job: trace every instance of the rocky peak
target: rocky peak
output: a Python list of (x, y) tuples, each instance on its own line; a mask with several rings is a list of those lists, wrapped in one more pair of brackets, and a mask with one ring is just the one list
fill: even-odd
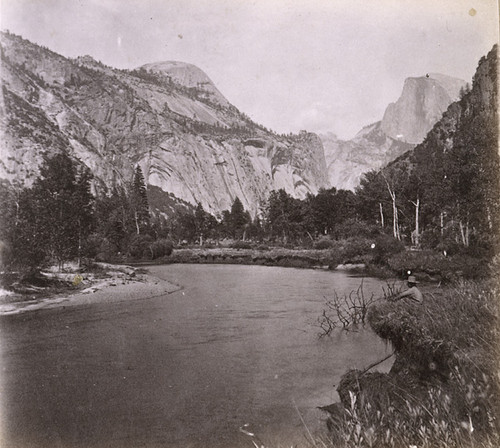
[(0, 131), (2, 135), (2, 157), (0, 161), (0, 178), (25, 184), (36, 178), (43, 155), (63, 150), (88, 166), (94, 174), (94, 188), (106, 191), (117, 185), (124, 185), (132, 178), (134, 166), (141, 165), (147, 185), (157, 187), (157, 205), (162, 191), (171, 202), (172, 197), (195, 205), (200, 202), (207, 211), (217, 213), (230, 208), (235, 198), (239, 197), (246, 209), (254, 215), (273, 189), (284, 188), (291, 195), (302, 198), (328, 185), (322, 142), (313, 134), (303, 133), (297, 136), (279, 136), (254, 123), (226, 100), (203, 71), (190, 64), (175, 62), (149, 64), (136, 71), (117, 70), (106, 66), (87, 56), (70, 60), (21, 38), (1, 33), (2, 59), (1, 81), (4, 93), (0, 106)]
[(101, 65), (100, 63), (91, 56), (89, 55), (83, 55), (85, 56), (80, 56), (76, 58), (76, 63), (79, 65), (87, 66), (92, 67), (97, 67)]
[(457, 99), (460, 89), (466, 85), (465, 81), (439, 74), (433, 74), (424, 76), (407, 78), (404, 83), (402, 94), (396, 102), (389, 104), (382, 119), (381, 128), (391, 138), (413, 144), (421, 143), (432, 127), (441, 117), (451, 103)]
[(163, 61), (165, 62), (149, 63), (142, 66), (139, 69), (161, 74), (169, 78), (176, 83), (188, 88), (195, 88), (203, 91), (210, 95), (208, 99), (226, 107), (231, 105), (220, 92), (205, 72), (196, 66), (188, 63), (177, 61)]
[(329, 181), (332, 186), (353, 190), (358, 185), (363, 173), (375, 169), (379, 169), (397, 158), (423, 140), (432, 127), (442, 116), (452, 102), (458, 99), (461, 90), (467, 83), (459, 79), (440, 74), (432, 73), (424, 76), (407, 78), (404, 83), (402, 94), (398, 100), (387, 107), (382, 120), (363, 127), (352, 140), (344, 141), (331, 134), (321, 136), (325, 152)]

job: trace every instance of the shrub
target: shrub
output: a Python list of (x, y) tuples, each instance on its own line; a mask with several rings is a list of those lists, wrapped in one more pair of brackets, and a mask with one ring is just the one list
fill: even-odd
[(396, 351), (396, 360), (389, 374), (370, 373), (352, 370), (342, 377), (338, 390), (344, 409), (329, 426), (332, 431), (332, 445), (345, 448), (418, 446), (424, 448), (452, 446), (459, 448), (483, 447), (488, 448), (499, 446), (500, 427), (496, 417), (499, 413), (500, 393), (497, 370), (500, 353), (498, 342), (500, 334), (498, 323), (499, 316), (498, 285), (492, 281), (480, 283), (461, 282), (439, 294), (433, 295), (417, 307), (399, 302), (381, 302), (370, 308), (367, 320), (378, 335), (391, 342)]
[(343, 243), (341, 251), (343, 260), (344, 263), (349, 262), (356, 262), (365, 261), (366, 255), (372, 251), (371, 246), (373, 240), (361, 237), (356, 238), (350, 238), (342, 242)]
[(335, 241), (334, 241), (329, 237), (323, 236), (316, 240), (313, 244), (314, 249), (322, 250), (325, 249), (329, 249), (335, 246)]
[(463, 278), (482, 278), (487, 276), (490, 272), (488, 264), (488, 259), (478, 258), (462, 254), (451, 256), (444, 256), (443, 253), (430, 250), (424, 250), (420, 251), (406, 251), (391, 256), (388, 260), (388, 266), (394, 271), (404, 275), (407, 271), (418, 272), (424, 272), (431, 275), (438, 275), (444, 281), (454, 281)]
[[(102, 238), (99, 245), (98, 252), (95, 258), (98, 261), (111, 261), (117, 256), (119, 251), (117, 246), (110, 241), (106, 238)], [(93, 243), (97, 243), (99, 241), (99, 237), (97, 236)]]
[(87, 237), (84, 243), (84, 255), (91, 258), (95, 258), (98, 254), (102, 252), (102, 248), (104, 241), (105, 243), (105, 239), (101, 234), (93, 233)]
[(252, 247), (251, 243), (246, 241), (239, 240), (232, 242), (231, 247), (234, 249), (251, 249)]
[(401, 252), (405, 250), (404, 243), (388, 235), (381, 235), (376, 238), (374, 242), (375, 246), (373, 249), (373, 263), (385, 265), (389, 263), (388, 262), (390, 256)]
[(369, 224), (365, 222), (354, 219), (348, 219), (336, 228), (336, 231), (339, 237), (344, 238), (349, 238), (353, 237), (357, 238), (361, 237), (374, 238), (382, 233), (382, 229), (377, 225)]
[(162, 257), (171, 255), (174, 246), (171, 240), (164, 239), (160, 239), (153, 242), (150, 246), (151, 256), (153, 260), (157, 259)]
[(435, 274), (448, 270), (449, 261), (443, 254), (430, 250), (423, 250), (421, 251), (404, 251), (393, 255), (388, 259), (387, 263), (392, 270), (402, 274), (408, 271), (417, 272), (426, 272), (430, 274)]
[(135, 235), (131, 238), (128, 249), (128, 255), (133, 258), (137, 258), (137, 259), (145, 257), (151, 257), (151, 251), (150, 247), (153, 239), (150, 235), (144, 234), (146, 235), (141, 234)]

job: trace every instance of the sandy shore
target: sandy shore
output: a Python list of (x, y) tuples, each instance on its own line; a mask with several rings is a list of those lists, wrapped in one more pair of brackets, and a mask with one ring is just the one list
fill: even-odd
[[(96, 278), (91, 275), (84, 275), (78, 289), (52, 294), (45, 298), (43, 293), (38, 292), (32, 296), (12, 294), (4, 290), (0, 291), (0, 315), (9, 315), (50, 308), (74, 306), (96, 303), (108, 303), (135, 300), (146, 300), (150, 298), (172, 293), (181, 290), (182, 286), (171, 283), (148, 274), (138, 273), (134, 268), (118, 266), (106, 265), (109, 269), (104, 278)], [(78, 275), (74, 273), (62, 274), (72, 280)], [(60, 274), (56, 275), (61, 278)]]

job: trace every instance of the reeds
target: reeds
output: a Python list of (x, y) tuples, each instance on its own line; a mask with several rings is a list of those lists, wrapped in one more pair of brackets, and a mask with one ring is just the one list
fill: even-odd
[(500, 391), (498, 365), (500, 358), (498, 316), (498, 290), (495, 284), (460, 282), (443, 294), (427, 296), (423, 305), (412, 306), (402, 303), (377, 303), (370, 312), (368, 320), (376, 332), (396, 346), (397, 359), (391, 373), (364, 375), (352, 370), (344, 383), (343, 399), (344, 411), (341, 416), (330, 420), (331, 447), (354, 448), (398, 448), (403, 447), (436, 448), (491, 448), (500, 446)]

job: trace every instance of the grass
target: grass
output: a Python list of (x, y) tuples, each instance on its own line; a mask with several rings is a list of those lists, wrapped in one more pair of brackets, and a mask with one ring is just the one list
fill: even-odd
[(367, 318), (375, 332), (394, 346), (397, 358), (389, 374), (367, 373), (353, 370), (344, 375), (338, 390), (343, 406), (330, 414), (329, 425), (332, 436), (329, 446), (349, 448), (416, 447), (422, 448), (447, 447), (467, 448), (478, 447), (491, 448), (500, 446), (500, 395), (498, 365), (500, 358), (498, 316), (498, 286), (491, 281), (482, 283), (460, 282), (438, 294), (427, 294), (423, 305), (411, 305), (400, 302), (380, 302), (371, 307)]

